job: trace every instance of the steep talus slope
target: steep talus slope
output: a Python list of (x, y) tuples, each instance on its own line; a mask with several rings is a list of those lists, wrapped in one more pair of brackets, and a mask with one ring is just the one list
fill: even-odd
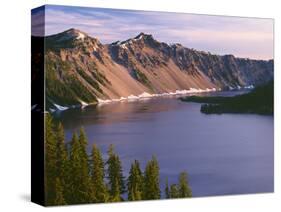
[(145, 92), (149, 94), (174, 92), (177, 90), (187, 90), (191, 88), (199, 89), (216, 88), (228, 88), (240, 86), (255, 85), (263, 84), (273, 78), (273, 60), (267, 61), (236, 58), (231, 55), (220, 56), (184, 47), (179, 44), (168, 45), (168, 44), (155, 40), (152, 35), (141, 33), (134, 38), (125, 41), (104, 45), (100, 43), (98, 39), (93, 38), (82, 32), (76, 29), (71, 29), (55, 35), (45, 37), (46, 95), (47, 108), (55, 108), (59, 105), (63, 106), (80, 105), (97, 102), (100, 99), (116, 99), (133, 95), (137, 96)]
[(180, 64), (173, 55), (173, 50), (168, 44), (159, 42), (152, 37), (152, 35), (147, 35), (141, 32), (139, 35), (132, 39), (122, 42), (116, 42), (108, 46), (109, 51), (113, 60), (123, 66), (126, 67), (133, 78), (150, 88), (152, 92), (160, 93), (192, 88), (199, 88), (203, 89), (210, 88), (216, 88), (216, 86), (197, 68), (191, 64), (185, 67), (181, 67)]
[(107, 50), (97, 39), (89, 37), (86, 34), (74, 29), (71, 29), (67, 31), (53, 36), (46, 37), (46, 50), (45, 54), (46, 66), (46, 89), (48, 108), (55, 104), (66, 106), (75, 105), (82, 105), (85, 103), (93, 103), (97, 102), (97, 98), (109, 99), (112, 98), (118, 98), (132, 94), (136, 95), (141, 93), (147, 91), (146, 87), (132, 78), (125, 68), (113, 62), (107, 52)]
[(236, 58), (232, 55), (225, 55), (223, 56), (213, 55), (209, 53), (201, 52), (194, 50), (189, 50), (189, 58), (195, 62), (196, 66), (206, 74), (211, 80), (215, 84), (222, 88), (227, 88), (240, 86), (257, 85), (262, 84), (272, 79), (273, 79), (273, 60), (266, 61), (260, 60), (253, 60), (241, 58)]

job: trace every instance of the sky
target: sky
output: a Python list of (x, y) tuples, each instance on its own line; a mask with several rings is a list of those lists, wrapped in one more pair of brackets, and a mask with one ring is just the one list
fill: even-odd
[[(97, 38), (104, 44), (112, 43), (119, 40), (122, 41), (136, 36), (141, 32), (148, 34), (152, 34), (155, 39), (161, 42), (172, 43), (179, 43), (186, 47), (221, 55), (228, 54), (232, 54), (238, 57), (257, 59), (272, 59), (274, 50), (274, 23), (273, 19), (231, 17), (227, 16), (202, 15), (182, 13), (160, 12), (96, 8), (48, 5), (43, 8), (36, 9), (32, 11), (32, 35), (42, 35), (40, 32), (45, 22), (45, 35), (55, 34), (66, 30), (70, 28), (75, 28), (84, 32), (93, 37)], [(44, 17), (44, 10), (45, 12), (45, 20)]]

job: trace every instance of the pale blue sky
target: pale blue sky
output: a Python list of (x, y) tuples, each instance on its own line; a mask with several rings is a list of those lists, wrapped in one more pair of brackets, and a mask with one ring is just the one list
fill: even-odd
[[(58, 33), (71, 28), (76, 28), (98, 39), (105, 44), (134, 37), (141, 32), (153, 35), (155, 39), (163, 42), (172, 43), (180, 43), (187, 47), (210, 52), (216, 54), (232, 54), (238, 57), (245, 57), (259, 59), (273, 59), (273, 19), (249, 18), (245, 18), (222, 16), (199, 15), (180, 13), (159, 12), (128, 10), (78, 7), (60, 6), (49, 5), (45, 7), (45, 34), (48, 35)], [(32, 12), (33, 16), (33, 26), (32, 33), (36, 34), (38, 27), (42, 26), (43, 22), (42, 15), (43, 9), (37, 9)]]

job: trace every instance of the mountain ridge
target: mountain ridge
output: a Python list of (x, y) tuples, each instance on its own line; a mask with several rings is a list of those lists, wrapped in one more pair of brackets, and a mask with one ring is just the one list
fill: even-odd
[(229, 89), (246, 86), (263, 84), (273, 78), (273, 60), (254, 60), (242, 58), (238, 58), (232, 55), (217, 55), (185, 47), (180, 44), (169, 44), (156, 40), (152, 35), (141, 32), (135, 37), (122, 41), (118, 41), (108, 44), (103, 44), (97, 39), (77, 29), (72, 28), (63, 32), (44, 37), (46, 46), (45, 50), (46, 70), (46, 76), (47, 108), (53, 108), (55, 104), (66, 106), (94, 103), (100, 100), (116, 99), (133, 95), (137, 96), (143, 93), (156, 94), (175, 92), (176, 90), (205, 89)]

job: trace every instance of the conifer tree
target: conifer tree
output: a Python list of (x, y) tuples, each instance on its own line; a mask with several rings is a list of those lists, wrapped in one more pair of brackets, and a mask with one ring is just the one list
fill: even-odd
[(48, 205), (52, 205), (54, 204), (55, 194), (55, 189), (56, 169), (56, 163), (57, 161), (56, 156), (57, 158), (56, 151), (56, 139), (54, 131), (54, 127), (53, 123), (52, 118), (49, 114), (46, 114), (45, 119), (45, 182), (46, 200), (46, 204)]
[(84, 155), (87, 155), (86, 151), (87, 143), (88, 145), (87, 137), (85, 131), (83, 127), (81, 127), (79, 133), (79, 141), (82, 148), (81, 150)]
[(78, 192), (80, 181), (79, 183), (80, 177), (79, 179), (80, 173), (80, 159), (79, 155), (80, 147), (78, 140), (77, 134), (75, 133), (74, 132), (71, 140), (70, 159), (70, 173), (71, 173), (70, 177), (70, 181), (69, 194), (70, 194), (69, 198), (69, 202), (73, 203), (71, 204), (79, 203), (78, 194), (76, 195), (77, 190)]
[(63, 127), (61, 123), (58, 123), (56, 127), (56, 139), (57, 145), (56, 152), (56, 165), (57, 171), (56, 169), (57, 175), (58, 178), (59, 176), (61, 184), (63, 188), (63, 190), (66, 190), (66, 188), (67, 180), (69, 173), (68, 155), (65, 143), (65, 138), (64, 131)]
[(88, 162), (84, 154), (81, 154), (85, 151), (87, 150), (83, 150), (81, 149), (85, 147), (80, 144), (85, 141), (83, 141), (81, 135), (78, 137), (81, 139), (78, 139), (76, 133), (74, 133), (71, 141), (70, 160), (71, 177), (70, 190), (71, 195), (70, 199), (71, 203), (75, 204), (84, 203), (88, 203), (92, 201), (91, 195), (92, 196), (90, 180), (88, 168)]
[(149, 200), (156, 199), (160, 199), (161, 193), (159, 183), (160, 185), (159, 178), (159, 167), (158, 162), (155, 156), (154, 157), (153, 155), (152, 160), (148, 161), (148, 162), (145, 169), (144, 178), (144, 199)]
[(111, 201), (120, 201), (122, 200), (121, 195), (122, 194), (125, 192), (124, 177), (123, 177), (121, 161), (120, 162), (119, 156), (114, 153), (114, 146), (112, 145), (110, 145), (108, 152), (109, 157), (106, 163), (108, 167), (107, 170), (107, 175), (109, 186), (109, 192), (111, 197)]
[(80, 151), (80, 155), (81, 165), (80, 163), (83, 173), (83, 175), (87, 175), (89, 174), (89, 170), (88, 157), (86, 150), (88, 142), (87, 143), (87, 138), (83, 127), (82, 129), (81, 127), (79, 137)]
[(179, 193), (177, 184), (172, 184), (170, 187), (170, 198), (179, 198)]
[(93, 190), (93, 198), (94, 202), (98, 202), (99, 203), (103, 202), (107, 202), (109, 197), (108, 198), (108, 194), (106, 186), (104, 181), (105, 173), (104, 168), (104, 164), (100, 150), (99, 150), (95, 144), (94, 143), (92, 150), (92, 163), (91, 178)]
[(56, 163), (57, 171), (56, 169), (57, 175), (61, 181), (63, 181), (66, 174), (67, 173), (64, 173), (66, 169), (68, 157), (66, 148), (65, 143), (65, 138), (64, 131), (63, 127), (61, 123), (58, 123), (56, 127), (56, 144), (57, 142), (56, 151), (56, 159), (57, 159)]
[(143, 178), (139, 163), (136, 159), (131, 166), (131, 168), (129, 174), (127, 186), (128, 192), (128, 200), (134, 201), (136, 200), (140, 200), (142, 199), (143, 185)]
[(56, 178), (55, 185), (55, 194), (54, 205), (66, 205), (66, 202), (64, 198), (63, 192), (63, 188), (59, 179), (60, 178)]
[(179, 178), (178, 189), (179, 197), (183, 198), (186, 197), (192, 197), (192, 192), (190, 187), (189, 186), (188, 181), (188, 177), (186, 172), (182, 172), (181, 174), (180, 172)]
[(116, 178), (112, 179), (114, 180), (113, 183), (110, 183), (110, 202), (120, 202), (122, 199), (120, 189), (120, 184), (118, 179)]

